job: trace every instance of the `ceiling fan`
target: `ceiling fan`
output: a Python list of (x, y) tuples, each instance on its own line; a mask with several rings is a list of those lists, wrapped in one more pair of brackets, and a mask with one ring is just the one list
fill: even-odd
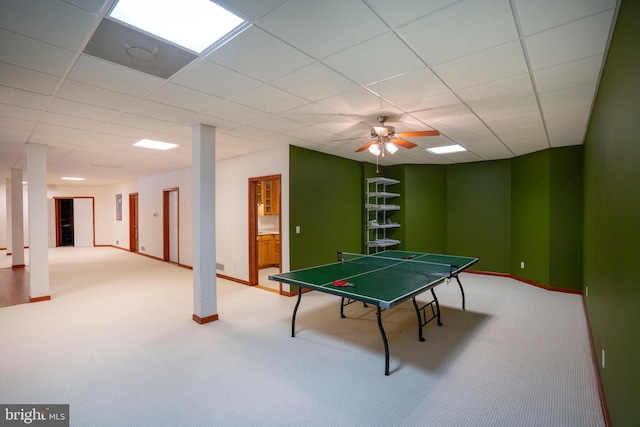
[(396, 152), (399, 146), (410, 149), (418, 145), (414, 143), (406, 140), (404, 138), (431, 136), (440, 135), (440, 132), (436, 130), (405, 132), (396, 133), (394, 126), (386, 126), (385, 123), (389, 117), (387, 116), (378, 116), (377, 119), (381, 126), (375, 126), (371, 128), (371, 136), (372, 140), (368, 142), (356, 150), (357, 153), (367, 149), (376, 156), (380, 156), (384, 157), (385, 150), (391, 154)]

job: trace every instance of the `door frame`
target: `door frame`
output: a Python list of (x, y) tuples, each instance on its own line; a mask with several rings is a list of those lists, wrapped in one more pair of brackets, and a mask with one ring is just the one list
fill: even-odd
[[(248, 178), (248, 241), (249, 263), (249, 285), (254, 286), (259, 285), (258, 262), (258, 209), (256, 201), (257, 193), (257, 184), (264, 181), (279, 180), (279, 185), (277, 186), (278, 214), (280, 237), (280, 246), (282, 246), (282, 225), (281, 202), (281, 174)], [(279, 253), (279, 267), (282, 272), (282, 251), (280, 247)], [(280, 282), (279, 287), (279, 292), (282, 293), (282, 285)]]
[(60, 221), (61, 221), (60, 204), (61, 200), (71, 200), (73, 204), (74, 197), (67, 197), (59, 196), (57, 197), (53, 197), (54, 201), (55, 215), (55, 223), (56, 237), (55, 246), (57, 247), (61, 246), (61, 240), (62, 236), (61, 235), (62, 233)]
[(179, 202), (180, 196), (179, 191), (179, 187), (169, 188), (163, 189), (163, 260), (169, 263), (170, 257), (170, 193), (174, 191), (177, 193), (178, 203), (177, 217), (176, 219), (178, 223), (178, 234), (176, 243), (178, 246), (178, 261), (175, 263), (179, 264), (180, 255), (179, 250), (179, 238), (180, 234), (179, 229)]
[(138, 246), (138, 235), (139, 237), (138, 228), (138, 192), (134, 193), (129, 193), (129, 248), (130, 252), (138, 253), (139, 249)]

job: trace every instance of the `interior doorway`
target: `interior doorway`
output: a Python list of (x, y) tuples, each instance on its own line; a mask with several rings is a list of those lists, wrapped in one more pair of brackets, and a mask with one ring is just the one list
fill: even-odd
[(138, 239), (138, 193), (129, 193), (129, 240), (130, 252), (138, 253), (139, 244)]
[(179, 192), (178, 188), (163, 189), (163, 244), (164, 248), (163, 253), (163, 259), (168, 262), (179, 263)]
[(57, 198), (55, 207), (56, 209), (57, 227), (56, 246), (74, 246), (74, 225), (73, 198)]
[(260, 177), (249, 178), (249, 198), (248, 202), (249, 230), (249, 283), (253, 286), (258, 286), (281, 293), (282, 289), (281, 284), (267, 280), (267, 276), (281, 271), (281, 199), (281, 175), (272, 175)]
[(55, 246), (78, 246), (89, 247), (94, 246), (94, 238), (95, 234), (94, 225), (94, 201), (93, 197), (56, 197), (53, 204), (55, 221)]

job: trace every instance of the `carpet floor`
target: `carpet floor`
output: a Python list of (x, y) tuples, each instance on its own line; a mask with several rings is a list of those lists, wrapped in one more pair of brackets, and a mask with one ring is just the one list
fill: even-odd
[(507, 278), (463, 273), (467, 310), (463, 312), (457, 284), (442, 284), (435, 289), (442, 309), (443, 327), (430, 323), (425, 329), (425, 342), (418, 341), (416, 314), (410, 301), (382, 314), (390, 346), (391, 376), (384, 376), (384, 354), (373, 308), (355, 304), (346, 308), (347, 319), (339, 318), (339, 298), (316, 292), (304, 294), (296, 320), (296, 338), (290, 337), (291, 315), (297, 299), (219, 279), (217, 283), (218, 321), (199, 326), (191, 318), (193, 311), (192, 271), (114, 248), (56, 248), (49, 250), (51, 301), (0, 307), (0, 404), (69, 404), (71, 426), (552, 426), (601, 427), (604, 423), (581, 295), (551, 292)]

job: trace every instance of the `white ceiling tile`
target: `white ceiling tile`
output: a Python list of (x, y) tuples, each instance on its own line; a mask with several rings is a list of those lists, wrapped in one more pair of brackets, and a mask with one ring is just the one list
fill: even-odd
[(431, 0), (427, 1), (421, 0), (397, 0), (393, 1), (383, 0), (368, 0), (367, 2), (382, 19), (394, 28), (454, 3), (459, 0)]
[(460, 100), (456, 95), (451, 92), (449, 92), (436, 96), (432, 96), (405, 103), (398, 105), (403, 111), (411, 113), (413, 115), (417, 112), (436, 109), (448, 106), (457, 105), (461, 104)]
[(563, 1), (553, 0), (516, 0), (516, 2), (524, 35), (527, 36), (586, 17), (587, 16), (616, 6), (616, 0), (567, 0)]
[(589, 114), (584, 114), (582, 115), (575, 115), (572, 117), (566, 117), (565, 120), (552, 122), (547, 124), (550, 140), (550, 145), (553, 147), (559, 147), (583, 144), (589, 119)]
[(199, 112), (225, 101), (218, 97), (197, 91), (177, 84), (168, 83), (161, 86), (148, 95), (146, 99), (169, 105), (173, 105), (191, 111)]
[(606, 48), (609, 34), (612, 26), (613, 10), (607, 11), (525, 38), (526, 45), (532, 69), (537, 70), (597, 55), (603, 54)]
[(334, 110), (317, 103), (308, 103), (308, 104), (288, 110), (279, 114), (281, 116), (300, 123), (308, 125), (312, 125), (330, 120), (338, 116), (340, 114)]
[(134, 114), (144, 116), (158, 120), (174, 123), (178, 123), (192, 125), (197, 123), (197, 113), (195, 112), (165, 104), (151, 101), (143, 100), (128, 109), (128, 112)]
[(465, 102), (470, 105), (476, 105), (476, 103), (501, 101), (505, 99), (509, 99), (533, 96), (534, 92), (530, 75), (527, 73), (524, 74), (496, 81), (482, 85), (472, 87), (456, 91), (456, 94)]
[(301, 97), (310, 101), (315, 101), (333, 96), (356, 88), (357, 85), (320, 63), (314, 63), (282, 77), (272, 82), (273, 85), (283, 90)]
[(494, 99), (487, 101), (478, 101), (468, 104), (473, 111), (483, 120), (487, 123), (507, 119), (512, 120), (513, 117), (520, 117), (531, 114), (540, 118), (538, 102), (535, 96), (531, 95), (526, 97), (516, 98), (503, 98), (502, 100)]
[(415, 71), (424, 67), (424, 63), (391, 31), (363, 43), (347, 49), (324, 59), (323, 63), (359, 84), (366, 85)]
[(0, 13), (0, 27), (63, 48), (73, 50), (79, 49), (97, 17), (95, 13), (76, 7), (64, 1), (38, 0), (2, 0), (2, 13)]
[(279, 4), (284, 2), (287, 0), (262, 0), (258, 1), (252, 0), (220, 0), (216, 2), (219, 3), (232, 12), (241, 14), (241, 16), (250, 20), (255, 20), (261, 17)]
[(123, 127), (128, 127), (153, 131), (159, 131), (165, 129), (168, 125), (166, 121), (151, 118), (136, 114), (126, 113), (121, 113), (113, 120), (112, 120), (111, 124), (125, 126)]
[(562, 64), (557, 66), (534, 71), (534, 76), (537, 88), (540, 93), (548, 92), (597, 82), (600, 74), (603, 59), (603, 55), (598, 55)]
[(209, 60), (264, 82), (269, 82), (299, 68), (309, 64), (315, 60), (254, 25), (207, 56)]
[(49, 96), (44, 95), (28, 91), (0, 85), (0, 102), (10, 105), (32, 109), (43, 110), (46, 106), (50, 98)]
[(74, 57), (74, 52), (8, 31), (0, 29), (0, 56), (4, 62), (8, 62), (25, 68), (57, 76), (62, 76), (69, 67)]
[(234, 101), (269, 113), (278, 113), (310, 103), (309, 101), (286, 92), (270, 85), (265, 84), (253, 90), (235, 98)]
[[(367, 7), (359, 0), (324, 1), (308, 0), (288, 1), (255, 23), (258, 26), (316, 59), (320, 59), (388, 31), (388, 27)], [(313, 20), (299, 19), (304, 16), (309, 17)]]
[(0, 76), (2, 76), (1, 84), (10, 88), (23, 90), (44, 95), (52, 95), (54, 92), (60, 79), (55, 76), (0, 62)]
[(526, 61), (519, 41), (514, 41), (505, 44), (434, 66), (433, 71), (454, 91), (480, 85), (528, 73)]
[(39, 118), (41, 114), (39, 110), (4, 104), (0, 104), (0, 117), (5, 118), (23, 120), (35, 123)]
[(459, 2), (432, 14), (403, 26), (398, 29), (399, 33), (428, 65), (434, 65), (514, 40), (518, 39), (518, 34), (513, 17), (509, 0), (477, 0)]
[(389, 103), (373, 94), (365, 89), (360, 88), (318, 101), (317, 103), (331, 108), (342, 114), (349, 115), (355, 115), (364, 116), (373, 115), (374, 118), (383, 113), (391, 113), (385, 115), (392, 115), (399, 114), (401, 111), (394, 107)]
[(47, 112), (42, 115), (41, 123), (54, 125), (66, 128), (70, 130), (77, 129), (92, 131), (95, 131), (102, 123), (99, 121), (71, 116), (51, 112)]
[(59, 98), (78, 102), (86, 104), (93, 104), (112, 109), (119, 110), (125, 109), (136, 101), (136, 97), (131, 96), (121, 93), (104, 89), (74, 81), (66, 80), (55, 95)]
[(102, 60), (86, 55), (81, 55), (69, 74), (69, 79), (71, 80), (105, 89), (110, 90), (137, 97), (143, 96), (160, 84), (163, 80), (159, 78)]
[(118, 111), (97, 106), (58, 98), (54, 98), (49, 105), (48, 111), (54, 113), (65, 115), (106, 122), (114, 118), (118, 113)]
[(229, 99), (246, 92), (263, 84), (257, 80), (207, 60), (203, 59), (191, 64), (172, 78), (172, 82), (176, 83), (183, 86), (225, 99)]
[(367, 86), (367, 88), (388, 101), (397, 105), (416, 100), (443, 94), (449, 92), (447, 86), (430, 70), (425, 68), (416, 71), (398, 76)]

